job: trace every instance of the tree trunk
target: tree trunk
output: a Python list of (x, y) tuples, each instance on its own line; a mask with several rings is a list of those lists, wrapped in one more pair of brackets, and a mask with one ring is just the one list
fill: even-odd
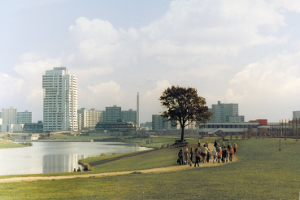
[(184, 126), (182, 126), (181, 129), (182, 129), (181, 134), (181, 142), (185, 141), (184, 140)]

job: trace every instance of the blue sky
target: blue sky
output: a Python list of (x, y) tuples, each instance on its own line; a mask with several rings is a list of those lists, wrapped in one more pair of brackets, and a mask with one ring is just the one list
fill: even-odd
[(292, 111), (300, 110), (300, 56), (299, 24), (300, 14), (300, 3), (296, 1), (266, 0), (249, 1), (183, 0), (168, 1), (158, 0), (145, 1), (131, 0), (82, 1), (76, 0), (44, 0), (6, 1), (0, 0), (0, 22), (1, 26), (0, 49), (1, 56), (0, 69), (0, 104), (2, 108), (14, 107), (21, 111), (27, 110), (33, 111), (33, 121), (42, 120), (43, 91), (41, 83), (43, 74), (54, 67), (65, 66), (78, 78), (78, 107), (93, 108), (104, 110), (106, 106), (119, 105), (125, 110), (136, 108), (136, 93), (140, 92), (140, 108), (141, 122), (151, 121), (151, 115), (163, 110), (158, 99), (165, 88), (174, 85), (197, 88), (199, 95), (206, 98), (208, 107), (220, 101), (226, 103), (239, 103), (239, 115), (244, 115), (246, 120), (265, 118), (272, 122), (292, 117)]

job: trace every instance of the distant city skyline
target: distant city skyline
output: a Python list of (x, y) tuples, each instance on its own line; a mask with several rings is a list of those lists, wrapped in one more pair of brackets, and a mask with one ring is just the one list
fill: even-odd
[(31, 0), (12, 0), (0, 2), (0, 22), (2, 26), (0, 45), (1, 60), (0, 67), (0, 102), (1, 108), (15, 108), (32, 112), (32, 121), (36, 122), (43, 119), (43, 101), (42, 76), (46, 71), (58, 67), (64, 66), (78, 78), (78, 108), (94, 108), (104, 111), (106, 106), (119, 105), (123, 110), (136, 109), (136, 93), (139, 92), (139, 115), (140, 123), (150, 122), (153, 114), (159, 114), (163, 109), (158, 99), (166, 88), (173, 85), (196, 88), (199, 95), (205, 98), (208, 107), (219, 101), (223, 103), (235, 103), (239, 105), (239, 113), (245, 117), (245, 121), (262, 118), (272, 122), (292, 118), (292, 112), (300, 110), (300, 40), (299, 35), (300, 1), (253, 1), (249, 0), (237, 1), (230, 0), (221, 2), (213, 0), (156, 0), (100, 1), (92, 0), (87, 2), (81, 1), (49, 0), (45, 1)]

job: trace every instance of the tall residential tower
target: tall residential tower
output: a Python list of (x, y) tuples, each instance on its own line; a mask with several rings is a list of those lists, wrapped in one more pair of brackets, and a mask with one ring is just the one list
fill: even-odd
[(43, 131), (58, 131), (65, 130), (78, 131), (77, 114), (77, 78), (73, 75), (69, 75), (67, 67), (56, 67), (52, 70), (46, 71), (46, 73), (43, 77), (43, 87), (42, 85), (44, 91), (43, 96)]

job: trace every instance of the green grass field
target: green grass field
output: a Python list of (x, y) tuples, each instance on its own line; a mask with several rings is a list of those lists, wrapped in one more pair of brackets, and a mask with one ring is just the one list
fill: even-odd
[[(79, 178), (68, 180), (59, 180), (30, 182), (10, 183), (0, 184), (0, 199), (299, 199), (300, 183), (300, 171), (299, 167), (300, 141), (282, 139), (282, 144), (281, 151), (279, 151), (279, 139), (257, 139), (253, 138), (249, 140), (233, 140), (232, 143), (236, 142), (239, 146), (238, 161), (217, 167), (195, 168), (188, 170), (156, 174), (135, 174), (97, 178)], [(132, 170), (176, 165), (176, 162), (178, 149), (165, 149), (134, 157), (124, 158), (119, 160), (94, 167), (92, 173), (97, 172)], [(106, 159), (104, 156), (98, 159)]]
[(15, 148), (26, 147), (27, 145), (22, 144), (14, 143), (8, 140), (4, 140), (0, 139), (0, 149), (7, 148)]

